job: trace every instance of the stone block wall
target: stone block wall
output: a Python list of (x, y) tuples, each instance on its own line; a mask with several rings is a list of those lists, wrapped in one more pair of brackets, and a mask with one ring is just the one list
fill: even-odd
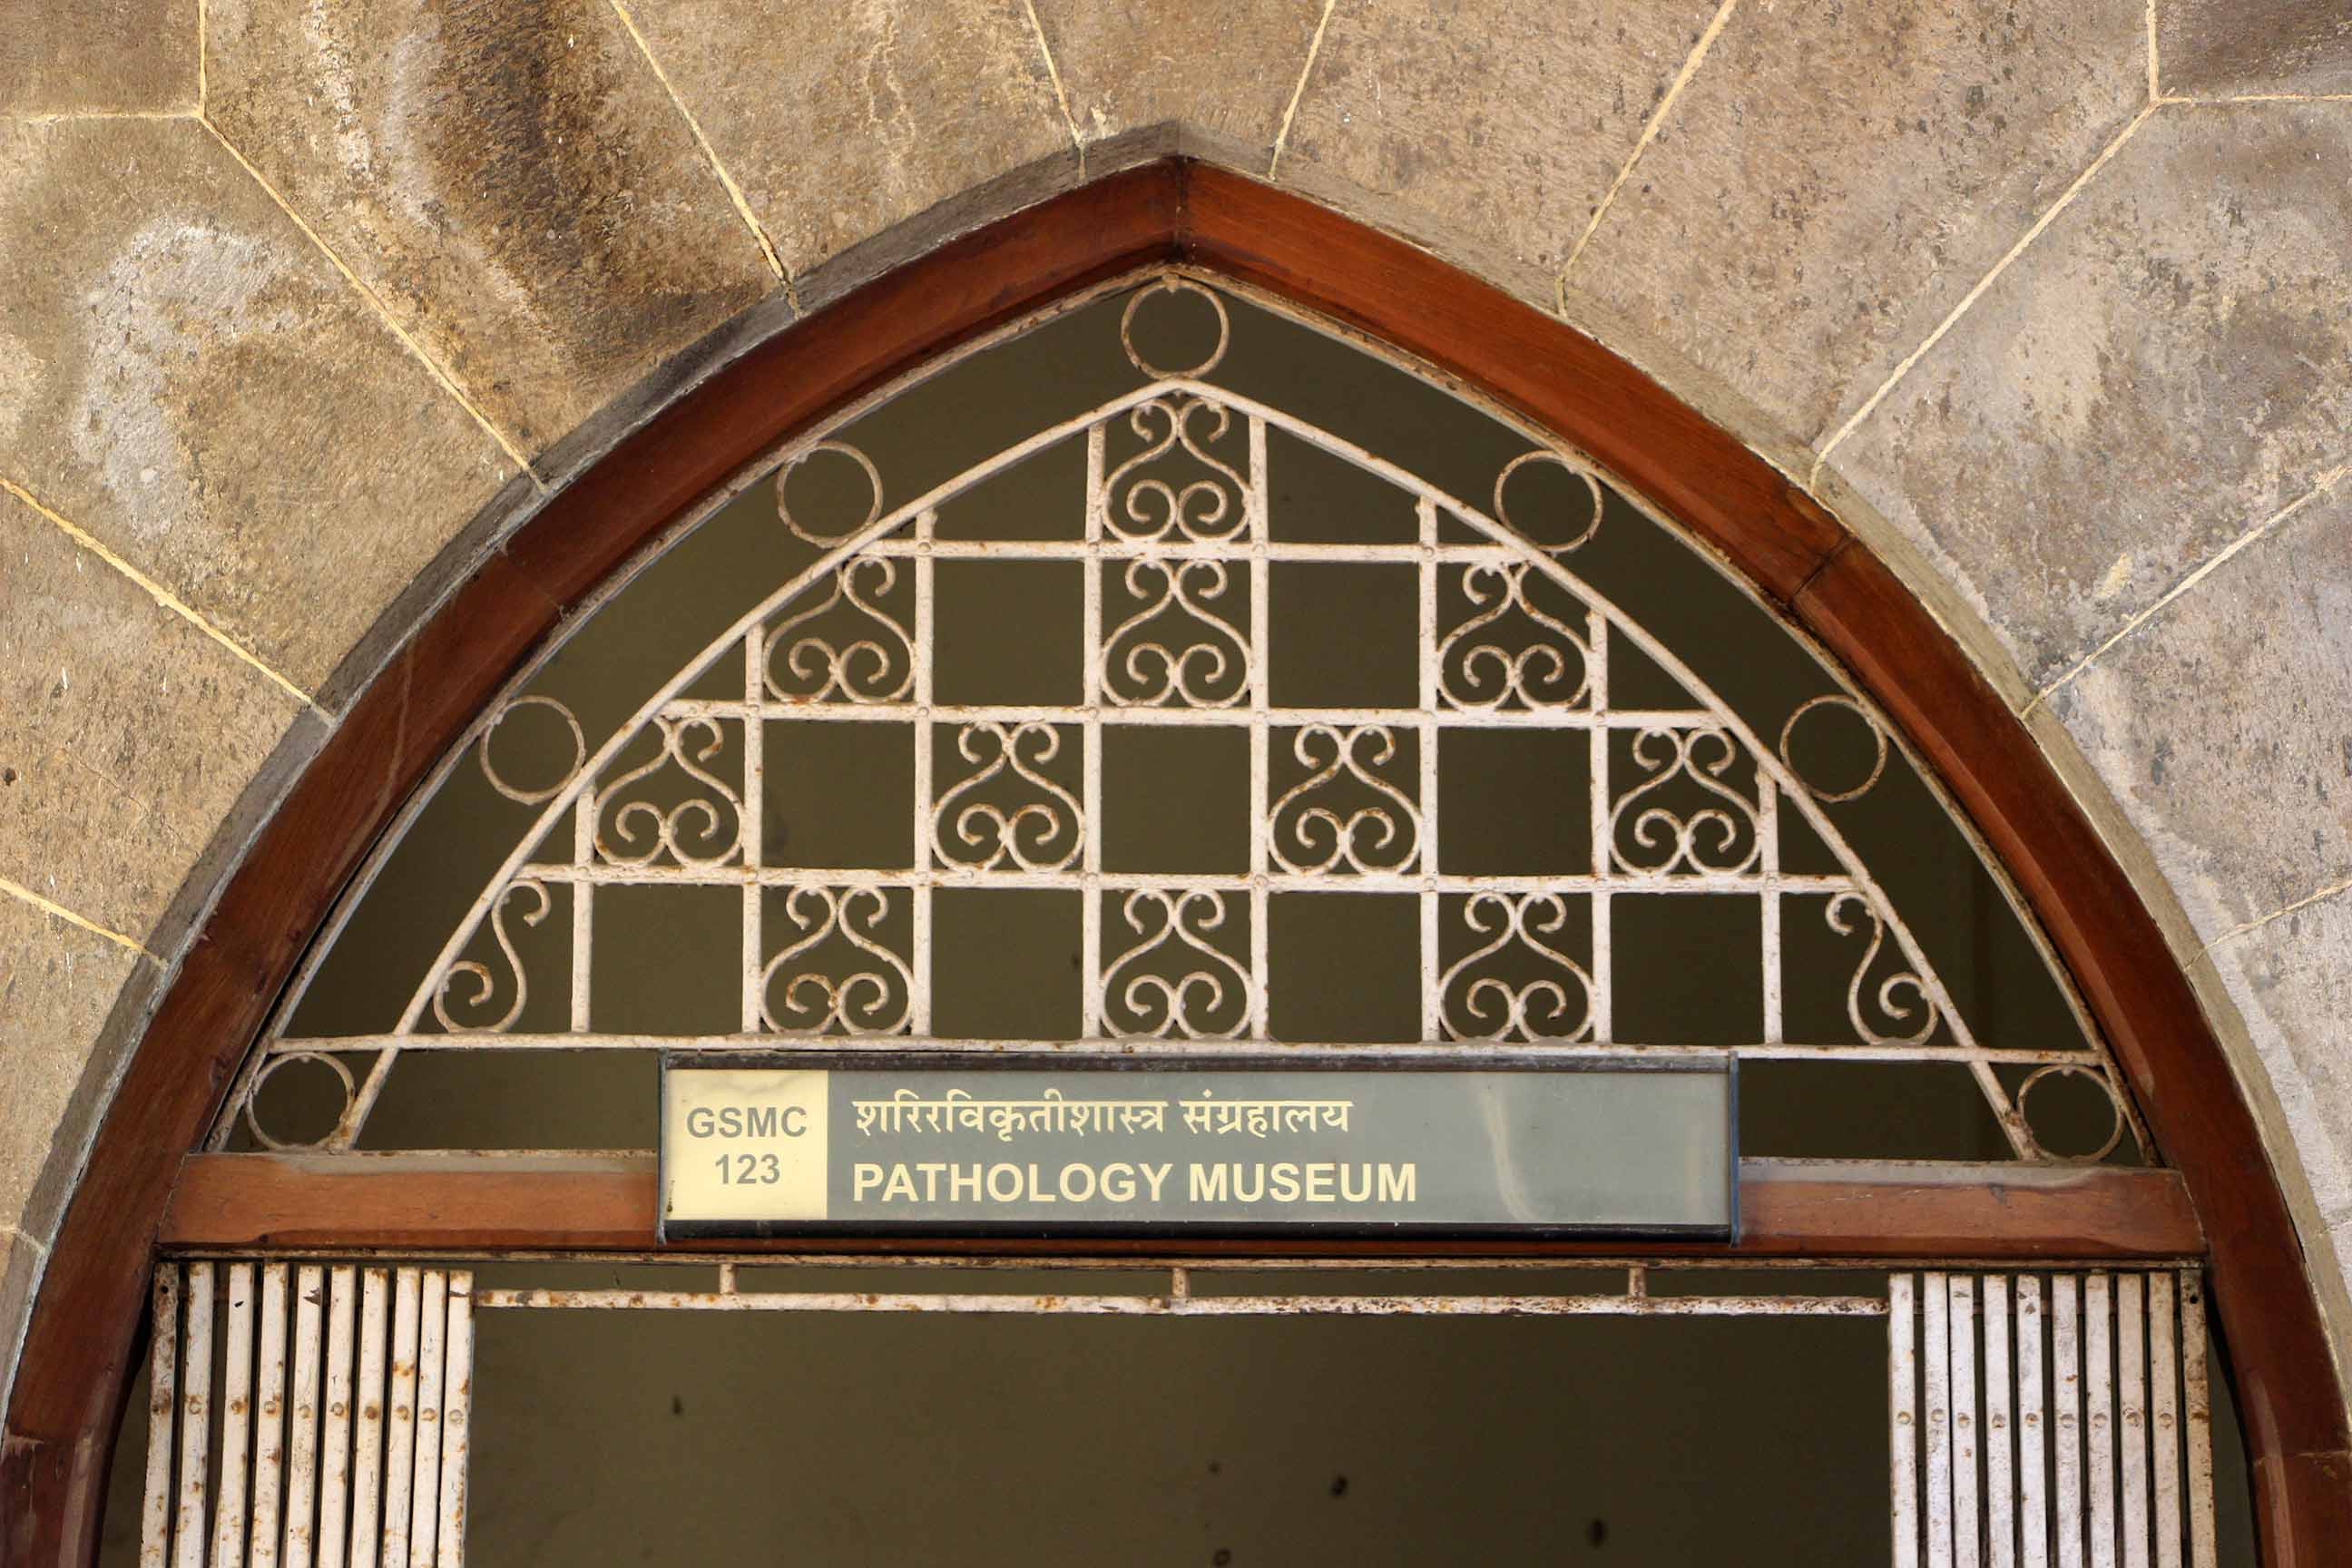
[(0, 1397), (54, 1232), (125, 1051), (255, 825), (408, 626), (549, 489), (703, 366), (950, 234), (1138, 157), (1178, 148), (1294, 187), (1419, 244), (1601, 337), (1817, 492), (1906, 574), (2041, 735), (2159, 909), (2262, 1115), (2341, 1344), (2352, 1310), (2352, 22), (2294, 0), (6, 0), (0, 7)]

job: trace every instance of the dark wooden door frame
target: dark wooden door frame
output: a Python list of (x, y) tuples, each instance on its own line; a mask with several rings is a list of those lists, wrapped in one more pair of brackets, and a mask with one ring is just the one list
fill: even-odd
[(1160, 261), (1183, 261), (1276, 292), (1425, 361), (1571, 442), (1714, 547), (1835, 655), (1896, 721), (2016, 879), (2113, 1046), (2161, 1148), (2180, 1172), (2209, 1240), (2214, 1294), (2252, 1460), (2263, 1562), (2279, 1568), (2338, 1561), (2352, 1535), (2352, 1444), (2324, 1329), (2285, 1200), (2231, 1068), (2150, 913), (2023, 727), (1960, 649), (1875, 555), (1801, 489), (1631, 365), (1565, 324), (1414, 249), (1297, 196), (1207, 165), (1171, 160), (1114, 174), (950, 242), (779, 332), (655, 416), (555, 497), (424, 624), (363, 692), (261, 834), (178, 971), (117, 1092), (54, 1247), (25, 1342), (0, 1458), (0, 1568), (93, 1562), (105, 1475), (137, 1344), (150, 1261), (180, 1172), (298, 956), (397, 805), (537, 645), (614, 569), (764, 449), (952, 346), (1093, 283)]

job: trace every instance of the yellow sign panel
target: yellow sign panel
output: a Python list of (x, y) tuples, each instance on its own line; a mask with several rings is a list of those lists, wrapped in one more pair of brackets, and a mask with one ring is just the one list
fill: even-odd
[(746, 1069), (676, 1072), (665, 1075), (663, 1215), (713, 1220), (823, 1221), (828, 1217), (828, 1086), (832, 1074), (822, 1070)]

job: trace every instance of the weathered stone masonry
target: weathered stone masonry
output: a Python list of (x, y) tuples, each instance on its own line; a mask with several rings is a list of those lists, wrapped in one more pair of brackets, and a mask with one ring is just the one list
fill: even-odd
[(960, 228), (1140, 158), (1180, 149), (1296, 188), (1418, 243), (1593, 332), (1803, 481), (1903, 570), (2032, 725), (2140, 879), (2238, 1058), (2340, 1337), (2352, 1329), (2341, 1261), (2352, 1254), (2352, 19), (2295, 0), (2028, 0), (2009, 4), (1363, 0), (1088, 4), (1075, 0), (535, 0), (524, 5), (268, 0), (0, 2), (0, 1396), (31, 1293), (124, 1051), (250, 830), (409, 626), (549, 489), (704, 366)]

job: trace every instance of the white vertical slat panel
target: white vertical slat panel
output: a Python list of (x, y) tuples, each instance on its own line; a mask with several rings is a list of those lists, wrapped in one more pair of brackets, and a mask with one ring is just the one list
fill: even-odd
[(302, 1265), (295, 1277), (292, 1356), (288, 1381), (290, 1388), (284, 1529), (280, 1557), (285, 1568), (311, 1568), (316, 1502), (320, 1372), (320, 1358), (324, 1271), (318, 1265)]
[(325, 1406), (320, 1460), (320, 1486), (315, 1556), (320, 1568), (344, 1568), (346, 1528), (350, 1511), (350, 1448), (353, 1406), (352, 1353), (357, 1281), (355, 1269), (344, 1265), (327, 1271), (330, 1285), (323, 1384)]
[(2217, 1559), (2213, 1500), (2213, 1463), (2211, 1445), (2210, 1393), (2206, 1360), (2206, 1337), (2201, 1278), (2194, 1271), (2184, 1271), (2180, 1283), (2181, 1335), (2192, 1568), (2214, 1568)]
[(172, 1512), (172, 1453), (178, 1401), (177, 1360), (179, 1324), (180, 1275), (177, 1265), (165, 1262), (155, 1269), (152, 1296), (150, 1390), (148, 1448), (142, 1500), (141, 1568), (163, 1568), (168, 1559)]
[(1917, 1367), (1915, 1279), (1909, 1273), (1892, 1274), (1888, 1283), (1888, 1348), (1891, 1519), (1894, 1568), (1918, 1568), (1920, 1531), (1917, 1465)]
[(240, 1568), (247, 1522), (247, 1468), (253, 1398), (254, 1269), (250, 1264), (232, 1264), (227, 1270), (219, 1482), (215, 1500), (211, 1568)]
[(438, 1486), (439, 1513), (436, 1534), (435, 1568), (462, 1568), (466, 1521), (467, 1476), (470, 1446), (470, 1394), (472, 1362), (471, 1273), (457, 1270), (449, 1275), (441, 1446), (442, 1465)]
[(1953, 1568), (1951, 1426), (1949, 1362), (1949, 1289), (1946, 1275), (1931, 1272), (1923, 1276), (1922, 1289), (1924, 1310), (1923, 1357), (1926, 1409), (1927, 1528), (1926, 1561), (1929, 1568)]
[(1985, 1453), (1987, 1559), (1990, 1568), (2015, 1568), (2016, 1510), (2012, 1472), (2012, 1380), (2011, 1344), (2010, 1283), (2006, 1277), (1991, 1276), (1983, 1280), (1982, 1319), (1985, 1405), (1981, 1442)]
[(420, 1301), (413, 1472), (408, 1530), (408, 1568), (433, 1568), (434, 1536), (438, 1516), (438, 1488), (446, 1309), (446, 1275), (441, 1270), (426, 1270), (423, 1277)]
[(174, 1568), (205, 1568), (209, 1425), (215, 1305), (215, 1268), (209, 1262), (192, 1263), (187, 1271), (182, 1363), (180, 1456), (174, 1538)]
[(2074, 1276), (2058, 1276), (2053, 1279), (2053, 1363), (2052, 1439), (2054, 1446), (2053, 1506), (2056, 1513), (2056, 1568), (2083, 1568), (2082, 1434), (2082, 1391), (2079, 1280)]
[(383, 1568), (406, 1568), (409, 1510), (413, 1482), (421, 1282), (421, 1270), (403, 1268), (394, 1275), (394, 1299), (386, 1402), (380, 1561)]
[(289, 1266), (283, 1262), (266, 1263), (262, 1268), (254, 1424), (251, 1533), (247, 1555), (253, 1568), (277, 1568), (284, 1457)]
[(1979, 1432), (1978, 1419), (1975, 1289), (1973, 1276), (1958, 1275), (1948, 1280), (1950, 1373), (1953, 1558), (1955, 1568), (1981, 1568), (1979, 1477)]
[(2122, 1529), (2122, 1557), (2126, 1568), (2151, 1568), (2148, 1533), (2146, 1317), (2144, 1278), (2136, 1272), (2117, 1276), (2118, 1406), (2116, 1434), (2120, 1447), (2120, 1514)]
[(2043, 1394), (2045, 1316), (2042, 1308), (2042, 1285), (2039, 1278), (2019, 1277), (2016, 1287), (2017, 1411), (2020, 1536), (2020, 1568), (2049, 1568), (2049, 1531), (2045, 1471), (2048, 1426)]
[(2157, 1271), (2148, 1276), (2150, 1409), (2149, 1435), (2153, 1461), (2153, 1531), (2157, 1568), (2182, 1568), (2182, 1522), (2179, 1489), (2179, 1427), (2177, 1389), (2179, 1361), (2175, 1320), (2174, 1279), (2168, 1272)]
[(377, 1568), (386, 1410), (385, 1372), (388, 1274), (383, 1268), (370, 1268), (364, 1272), (358, 1344), (358, 1383), (354, 1393), (355, 1422), (348, 1568)]
[(2084, 1295), (2084, 1352), (2086, 1401), (2084, 1479), (2089, 1510), (2087, 1548), (2091, 1568), (2116, 1568), (2116, 1531), (2113, 1357), (2111, 1346), (2111, 1280), (2104, 1271), (2086, 1276)]

